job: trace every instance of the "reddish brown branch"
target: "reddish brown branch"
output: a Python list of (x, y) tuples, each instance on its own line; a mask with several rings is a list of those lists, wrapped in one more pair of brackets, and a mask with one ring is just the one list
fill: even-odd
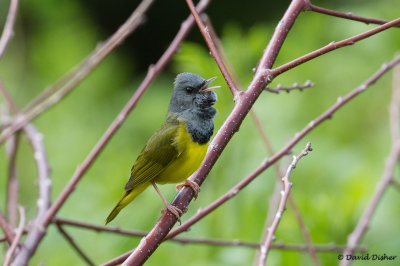
[[(356, 246), (359, 243), (369, 227), (372, 217), (387, 188), (391, 183), (394, 171), (400, 156), (400, 132), (399, 134), (400, 123), (398, 119), (399, 115), (400, 99), (400, 84), (394, 84), (393, 89), (392, 100), (390, 106), (390, 125), (392, 136), (392, 145), (390, 153), (387, 159), (385, 168), (381, 178), (375, 189), (375, 191), (369, 203), (365, 209), (352, 233), (348, 236), (347, 247), (343, 254), (344, 259), (340, 263), (341, 266), (348, 265), (352, 261), (346, 259), (346, 255), (352, 255)], [(393, 62), (400, 65), (400, 55)]]
[[(48, 88), (37, 98), (33, 102), (33, 104), (29, 104), (27, 108), (23, 110), (23, 114), (17, 116), (10, 126), (4, 129), (0, 136), (0, 143), (10, 136), (40, 114), (61, 100), (79, 84), (100, 62), (131, 33), (141, 24), (144, 18), (144, 14), (153, 2), (155, 0), (143, 0), (140, 4), (124, 24), (102, 45), (97, 48), (89, 57), (68, 73), (53, 85)], [(47, 97), (53, 93), (54, 93), (51, 97)]]
[(214, 58), (231, 91), (234, 96), (239, 92), (239, 89), (236, 84), (235, 84), (226, 67), (219, 52), (218, 52), (217, 48), (212, 39), (209, 32), (208, 27), (205, 26), (203, 22), (195, 8), (193, 3), (192, 0), (186, 0), (186, 2), (195, 20), (204, 39), (211, 52), (211, 54)]
[(285, 72), (294, 67), (309, 61), (315, 58), (332, 51), (346, 46), (352, 45), (357, 42), (364, 39), (376, 34), (380, 32), (395, 26), (400, 23), (400, 18), (398, 18), (375, 28), (358, 35), (348, 38), (338, 42), (333, 42), (321, 48), (314, 51), (282, 65), (271, 70), (267, 70), (267, 74), (270, 80), (271, 79), (276, 76)]
[[(384, 24), (388, 22), (388, 21), (378, 19), (359, 16), (355, 15), (350, 12), (342, 12), (328, 9), (317, 6), (310, 3), (309, 0), (305, 0), (307, 3), (307, 10), (312, 11), (323, 14), (342, 18), (366, 23), (367, 24)], [(400, 25), (395, 26), (399, 28)]]
[(64, 237), (73, 248), (85, 262), (89, 265), (95, 265), (90, 259), (76, 243), (72, 237), (64, 230), (60, 224), (56, 223), (57, 228), (58, 230)]
[[(247, 91), (238, 93), (236, 97), (236, 103), (234, 108), (217, 133), (209, 149), (201, 167), (190, 179), (191, 180), (201, 185), (209, 172), (233, 135), (236, 133), (245, 117), (260, 94), (266, 85), (266, 72), (262, 69), (271, 67), (289, 31), (298, 15), (301, 11), (303, 7), (303, 1), (297, 0), (293, 0), (283, 18), (284, 23), (279, 23), (260, 61), (259, 68), (261, 70), (256, 71), (255, 75)], [(164, 214), (145, 238), (144, 237), (135, 250), (125, 262), (128, 265), (142, 265), (147, 259), (155, 250), (176, 222), (176, 217), (172, 216), (168, 214)], [(184, 187), (177, 195), (173, 203), (178, 208), (185, 210), (193, 197), (193, 191)]]
[(5, 25), (0, 40), (0, 59), (1, 59), (11, 38), (13, 35), (13, 28), (15, 23), (18, 6), (18, 0), (11, 0), (9, 9)]
[(186, 231), (194, 224), (227, 201), (233, 198), (241, 190), (245, 187), (260, 174), (284, 156), (289, 153), (294, 146), (310, 132), (320, 124), (334, 115), (334, 113), (355, 97), (363, 92), (370, 86), (375, 83), (378, 79), (397, 64), (400, 63), (400, 55), (388, 64), (384, 64), (382, 68), (374, 74), (361, 85), (344, 97), (339, 97), (336, 103), (314, 120), (311, 121), (307, 126), (297, 133), (295, 134), (294, 138), (290, 140), (288, 144), (264, 162), (248, 176), (215, 201), (206, 207), (200, 210), (193, 216), (177, 228), (171, 231), (165, 238), (170, 238), (184, 231)]
[(271, 246), (274, 236), (283, 214), (286, 209), (286, 203), (288, 199), (292, 184), (289, 179), (292, 171), (296, 166), (299, 160), (303, 157), (307, 155), (309, 151), (312, 151), (310, 141), (303, 150), (297, 157), (294, 155), (293, 160), (282, 179), (283, 181), (284, 188), (281, 192), (281, 198), (277, 212), (273, 221), (269, 228), (267, 237), (265, 241), (262, 245), (260, 251), (261, 249), (260, 255), (258, 261), (258, 266), (262, 266), (266, 264), (267, 256)]

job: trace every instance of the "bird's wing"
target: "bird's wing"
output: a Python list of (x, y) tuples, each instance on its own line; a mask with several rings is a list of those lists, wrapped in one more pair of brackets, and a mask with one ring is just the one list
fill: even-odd
[(151, 181), (161, 173), (172, 162), (178, 157), (181, 152), (178, 149), (174, 141), (178, 133), (179, 123), (165, 123), (149, 140), (137, 159), (131, 170), (131, 176), (125, 187), (125, 190), (130, 190), (141, 184)]

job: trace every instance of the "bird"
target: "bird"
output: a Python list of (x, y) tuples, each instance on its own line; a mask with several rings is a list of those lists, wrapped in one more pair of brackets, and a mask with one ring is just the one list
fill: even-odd
[(179, 221), (182, 210), (168, 203), (158, 188), (156, 184), (176, 183), (185, 182), (176, 186), (177, 190), (183, 186), (190, 186), (194, 191), (196, 198), (200, 189), (197, 183), (186, 179), (199, 168), (205, 156), (209, 142), (214, 130), (214, 118), (217, 112), (213, 106), (217, 100), (217, 95), (214, 90), (221, 86), (209, 86), (216, 78), (205, 79), (194, 73), (185, 72), (177, 75), (174, 82), (174, 87), (165, 121), (161, 126), (150, 138), (132, 166), (129, 179), (124, 188), (123, 195), (107, 217), (105, 223), (106, 225), (114, 219), (124, 207), (131, 202), (149, 186), (153, 186), (165, 205), (164, 211), (169, 210)]

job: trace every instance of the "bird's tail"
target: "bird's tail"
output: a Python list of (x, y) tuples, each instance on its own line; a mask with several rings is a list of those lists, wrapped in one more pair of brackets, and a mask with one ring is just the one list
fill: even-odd
[(116, 205), (110, 213), (107, 218), (105, 222), (105, 226), (106, 225), (114, 219), (125, 206), (126, 206), (140, 194), (149, 184), (142, 184), (137, 187), (131, 190), (125, 191), (118, 203)]

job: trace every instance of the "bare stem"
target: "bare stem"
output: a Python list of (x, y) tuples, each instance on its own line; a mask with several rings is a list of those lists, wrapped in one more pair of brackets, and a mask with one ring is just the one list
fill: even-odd
[[(367, 24), (384, 24), (388, 22), (388, 21), (378, 19), (359, 16), (355, 15), (350, 12), (342, 12), (328, 9), (317, 6), (310, 3), (309, 4), (309, 0), (304, 0), (308, 2), (307, 10), (312, 11), (323, 14), (342, 18), (366, 23)], [(399, 28), (400, 25), (395, 26)]]
[(96, 265), (90, 259), (76, 243), (72, 237), (64, 230), (60, 224), (56, 223), (57, 228), (58, 230), (64, 237), (73, 248), (88, 265)]
[(272, 89), (268, 87), (265, 88), (265, 90), (273, 93), (279, 94), (280, 91), (284, 91), (288, 93), (293, 90), (297, 90), (302, 91), (307, 88), (310, 88), (315, 86), (315, 84), (308, 80), (302, 85), (297, 84), (299, 83), (295, 83), (290, 87), (283, 87), (279, 84), (278, 83), (277, 87)]
[(12, 258), (18, 246), (20, 240), (23, 234), (26, 220), (25, 215), (25, 210), (23, 207), (19, 206), (18, 211), (19, 209), (20, 221), (16, 235), (11, 245), (6, 254), (6, 257), (4, 262), (4, 266), (6, 266), (10, 265)]
[(5, 236), (4, 236), (10, 245), (13, 243), (14, 239), (14, 234), (12, 229), (8, 224), (4, 216), (0, 210), (0, 226), (2, 230), (3, 231)]
[(343, 47), (355, 44), (357, 42), (367, 38), (380, 32), (388, 29), (395, 26), (400, 23), (400, 18), (396, 19), (377, 27), (373, 29), (349, 38), (337, 42), (333, 42), (323, 47), (305, 55), (273, 69), (268, 72), (271, 78), (275, 76), (283, 73), (294, 67), (309, 61), (315, 58), (332, 51)]
[(18, 0), (11, 0), (9, 9), (5, 25), (2, 34), (0, 38), (0, 59), (1, 59), (11, 38), (13, 35), (13, 28), (15, 23), (18, 6)]
[(208, 27), (205, 26), (203, 22), (195, 8), (193, 3), (192, 0), (186, 0), (186, 2), (198, 26), (203, 37), (211, 52), (211, 54), (214, 58), (218, 66), (228, 85), (234, 97), (239, 90), (239, 89), (235, 83), (230, 75), (228, 70), (223, 61), (221, 56), (217, 49), (217, 48), (212, 39), (209, 32)]

